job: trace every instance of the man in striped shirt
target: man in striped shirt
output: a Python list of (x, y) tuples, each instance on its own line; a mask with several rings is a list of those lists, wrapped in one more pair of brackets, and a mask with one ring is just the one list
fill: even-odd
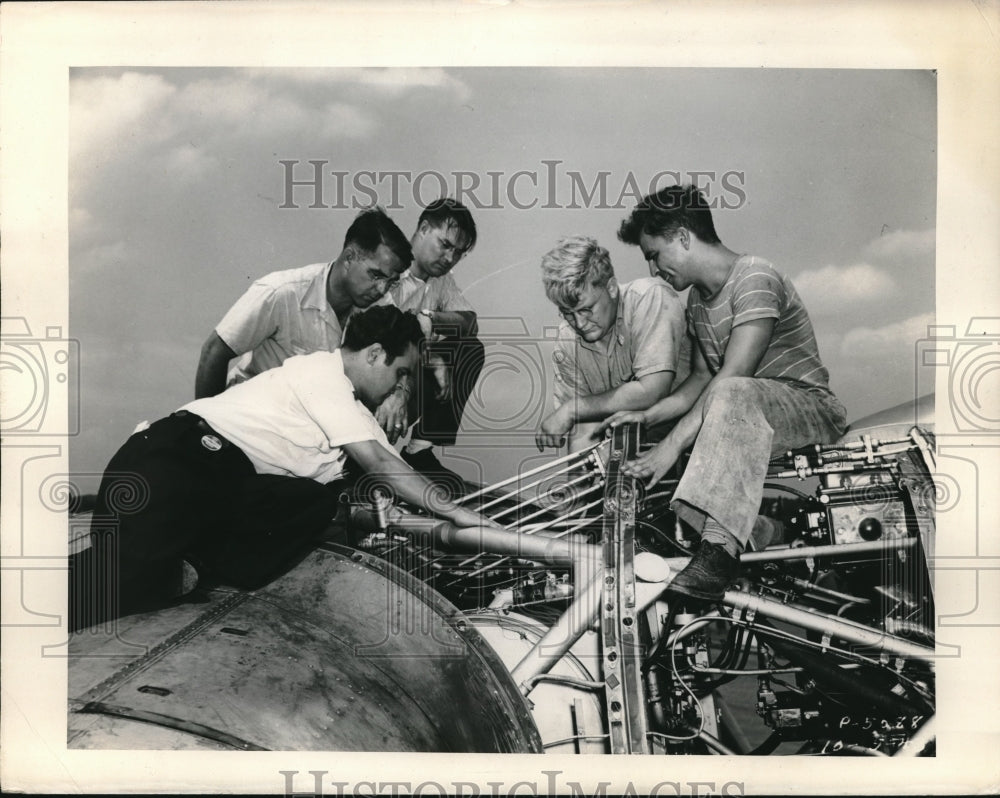
[(610, 427), (633, 420), (652, 425), (677, 418), (677, 423), (661, 443), (623, 467), (625, 473), (655, 485), (686, 449), (694, 447), (671, 504), (677, 516), (701, 533), (701, 544), (689, 564), (671, 583), (671, 591), (703, 600), (719, 600), (738, 573), (738, 556), (749, 540), (763, 495), (763, 484), (771, 454), (813, 443), (831, 443), (845, 432), (845, 410), (828, 387), (828, 372), (821, 362), (810, 319), (790, 280), (762, 258), (736, 253), (719, 240), (705, 196), (694, 186), (671, 186), (643, 199), (620, 227), (619, 239), (640, 247), (652, 270), (678, 291), (690, 287), (687, 310), (688, 331), (695, 342), (691, 375), (678, 389), (644, 412), (624, 411), (607, 420)]

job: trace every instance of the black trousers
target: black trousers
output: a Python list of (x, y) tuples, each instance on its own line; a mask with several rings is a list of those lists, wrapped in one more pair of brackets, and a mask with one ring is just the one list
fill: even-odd
[(451, 367), (452, 394), (449, 400), (441, 401), (435, 398), (438, 386), (431, 369), (424, 369), (420, 375), (417, 395), (418, 403), (413, 413), (420, 416), (411, 436), (442, 446), (454, 445), (465, 407), (483, 368), (485, 360), (485, 347), (476, 337), (447, 337), (429, 344), (429, 349)]
[(91, 547), (70, 560), (70, 628), (77, 628), (161, 604), (177, 591), (182, 558), (189, 559), (214, 580), (245, 588), (255, 588), (267, 582), (326, 529), (336, 514), (341, 483), (323, 485), (311, 479), (257, 474), (246, 455), (197, 416), (181, 410), (129, 438), (110, 461), (103, 477), (91, 523)]

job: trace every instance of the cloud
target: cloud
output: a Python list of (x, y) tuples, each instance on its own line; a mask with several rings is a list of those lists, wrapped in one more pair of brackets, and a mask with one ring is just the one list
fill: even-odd
[(933, 291), (935, 229), (917, 231), (903, 230), (890, 231), (862, 246), (855, 262), (848, 265), (832, 264), (803, 272), (794, 278), (794, 284), (814, 317), (842, 317), (840, 326), (849, 328), (852, 314), (868, 313), (877, 308), (880, 313), (892, 313), (898, 317), (917, 309), (907, 300), (927, 290)]
[(322, 134), (331, 138), (345, 137), (354, 138), (363, 138), (375, 132), (377, 125), (375, 118), (356, 107), (342, 103), (332, 103), (323, 111)]
[(934, 324), (935, 313), (923, 313), (898, 322), (875, 328), (869, 327), (855, 327), (845, 334), (841, 342), (840, 353), (842, 357), (850, 359), (870, 359), (887, 360), (914, 355), (916, 342), (927, 337), (928, 326)]
[(170, 179), (180, 179), (186, 182), (200, 179), (208, 170), (215, 167), (217, 160), (207, 154), (204, 150), (189, 144), (185, 144), (170, 150), (162, 161), (164, 174), (168, 175)]
[(438, 68), (392, 68), (390, 69), (370, 69), (358, 70), (358, 81), (367, 85), (380, 88), (391, 94), (399, 94), (416, 87), (445, 89), (455, 94), (458, 99), (465, 101), (472, 95), (469, 87), (462, 81), (449, 75), (445, 70)]
[(896, 230), (888, 232), (868, 244), (865, 248), (864, 252), (867, 257), (876, 260), (903, 260), (910, 261), (929, 257), (933, 258), (935, 250), (936, 232), (934, 228), (920, 231)]
[(867, 263), (860, 263), (848, 266), (828, 266), (804, 272), (795, 277), (794, 284), (811, 313), (827, 315), (835, 314), (863, 303), (884, 302), (887, 297), (897, 291), (896, 281), (882, 269)]
[(128, 137), (142, 137), (145, 141), (165, 140), (173, 134), (173, 129), (162, 124), (152, 124), (153, 119), (162, 119), (161, 112), (178, 90), (161, 76), (127, 72), (118, 77), (104, 77), (76, 79), (72, 81), (70, 100), (70, 159), (84, 157), (96, 151), (117, 150)]
[[(98, 166), (87, 158), (105, 162), (122, 159), (122, 149), (127, 149), (134, 160), (166, 151), (183, 160), (186, 147), (223, 148), (236, 140), (263, 139), (317, 129), (330, 141), (367, 136), (378, 126), (374, 114), (341, 98), (318, 98), (307, 93), (297, 97), (266, 77), (275, 73), (252, 70), (224, 71), (215, 76), (185, 82), (181, 79), (127, 71), (119, 76), (74, 77), (71, 95), (72, 164)], [(333, 74), (348, 72), (362, 82), (375, 84), (388, 79), (367, 74), (373, 70), (332, 70)], [(445, 79), (426, 76), (408, 79), (412, 85), (432, 85)], [(336, 85), (341, 86), (347, 80), (342, 76)]]
[(296, 84), (314, 89), (342, 85), (359, 85), (376, 89), (389, 96), (398, 96), (409, 90), (417, 88), (436, 89), (451, 93), (461, 102), (467, 101), (472, 93), (468, 85), (441, 68), (434, 67), (422, 68), (404, 68), (346, 68), (338, 69), (316, 68), (249, 69), (242, 72), (250, 78), (270, 83)]
[(113, 272), (121, 268), (124, 264), (136, 262), (138, 258), (137, 254), (125, 240), (115, 240), (80, 249), (74, 253), (72, 260), (73, 272), (74, 277), (90, 277)]

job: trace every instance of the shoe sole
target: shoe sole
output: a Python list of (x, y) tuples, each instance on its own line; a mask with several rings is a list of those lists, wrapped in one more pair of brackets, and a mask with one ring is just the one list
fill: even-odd
[(667, 593), (673, 593), (710, 602), (717, 602), (724, 600), (724, 593), (710, 593), (681, 585), (670, 584), (667, 587)]

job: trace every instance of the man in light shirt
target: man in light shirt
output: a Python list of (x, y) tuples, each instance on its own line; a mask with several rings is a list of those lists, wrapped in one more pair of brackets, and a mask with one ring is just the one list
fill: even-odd
[(390, 291), (391, 300), (400, 308), (416, 313), (429, 342), (429, 363), (417, 380), (417, 393), (412, 415), (418, 418), (401, 456), (415, 469), (445, 486), (460, 483), (458, 477), (443, 466), (433, 452), (433, 446), (447, 447), (454, 444), (465, 407), (484, 365), (485, 348), (478, 338), (477, 314), (460, 290), (451, 273), (460, 260), (474, 247), (477, 239), (476, 225), (468, 209), (454, 199), (443, 198), (433, 202), (422, 211), (410, 242), (414, 262)]
[[(219, 322), (202, 347), (195, 383), (195, 398), (213, 397), (229, 387), (282, 364), (289, 357), (319, 351), (332, 351), (340, 346), (345, 326), (354, 313), (380, 302), (412, 260), (412, 252), (404, 234), (380, 207), (361, 211), (346, 232), (342, 252), (335, 260), (271, 273), (255, 281)], [(406, 421), (406, 399), (411, 389), (407, 383), (400, 383), (401, 403), (388, 403), (376, 413), (380, 423), (394, 442)]]
[[(183, 558), (219, 581), (250, 588), (262, 584), (328, 527), (335, 515), (349, 457), (362, 472), (383, 482), (391, 494), (462, 526), (491, 525), (482, 516), (452, 503), (442, 492), (402, 462), (374, 418), (373, 410), (419, 367), (424, 336), (414, 315), (386, 305), (355, 314), (339, 350), (290, 357), (279, 367), (270, 369), (213, 397), (196, 400), (131, 436), (113, 457), (102, 480), (91, 526), (92, 548), (71, 565), (71, 628), (154, 605), (177, 592), (176, 579)], [(118, 564), (108, 572), (95, 574), (94, 562)]]
[(575, 236), (564, 239), (542, 259), (543, 282), (547, 296), (559, 310), (562, 317), (553, 358), (555, 368), (554, 411), (544, 419), (535, 440), (538, 448), (563, 446), (568, 436), (570, 451), (577, 451), (591, 442), (601, 422), (619, 410), (647, 409), (684, 380), (689, 372), (690, 345), (685, 332), (683, 304), (673, 289), (657, 278), (643, 278), (622, 284), (617, 283), (608, 251), (588, 236)]

